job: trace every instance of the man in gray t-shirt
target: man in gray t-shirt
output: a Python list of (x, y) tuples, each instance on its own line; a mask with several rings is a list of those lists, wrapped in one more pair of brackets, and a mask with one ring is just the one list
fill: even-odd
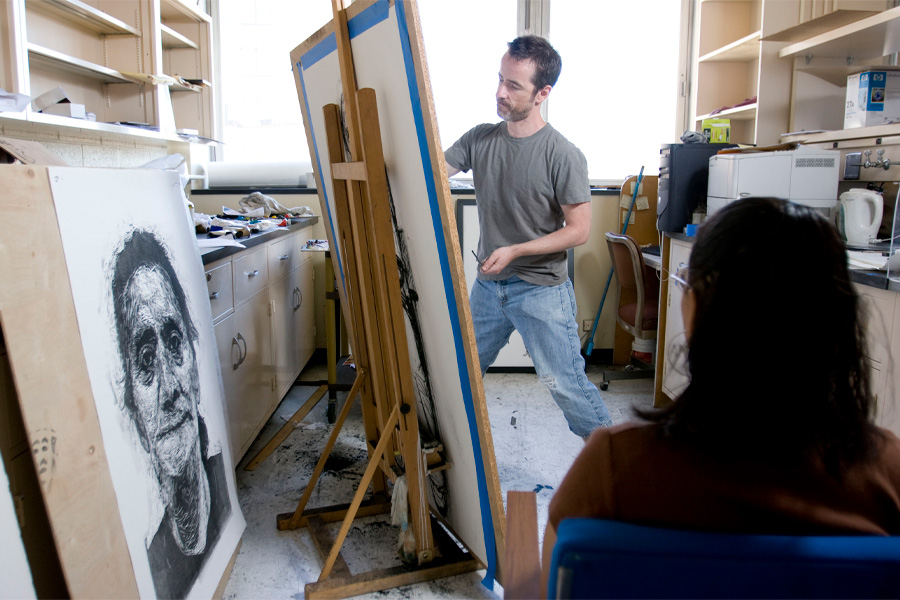
[(566, 271), (567, 249), (586, 243), (590, 234), (591, 205), (585, 156), (542, 118), (539, 106), (546, 100), (560, 73), (561, 57), (544, 38), (523, 35), (508, 44), (509, 50), (502, 56), (496, 98), (501, 123), (478, 125), (466, 133), (445, 152), (448, 175), (473, 170), (481, 234), (477, 254), (479, 269), (470, 300), (481, 367), (483, 375), (515, 329), (520, 332), (540, 378), (563, 411), (572, 432), (585, 438), (595, 427), (611, 425), (610, 416), (596, 388), (585, 375), (577, 324), (574, 292)]

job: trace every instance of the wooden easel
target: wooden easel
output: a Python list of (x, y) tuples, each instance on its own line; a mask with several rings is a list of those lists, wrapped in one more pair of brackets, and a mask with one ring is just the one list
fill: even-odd
[[(417, 409), (401, 294), (388, 189), (375, 93), (372, 89), (357, 90), (349, 38), (347, 16), (341, 0), (332, 0), (336, 41), (342, 82), (347, 139), (342, 134), (341, 108), (333, 104), (323, 107), (338, 232), (336, 240), (330, 240), (343, 260), (344, 293), (342, 299), (358, 373), (318, 463), (295, 511), (278, 516), (278, 529), (287, 530), (307, 525), (320, 552), (327, 557), (318, 581), (306, 585), (306, 597), (344, 597), (481, 569), (481, 562), (450, 539), (446, 531), (432, 520), (426, 493), (426, 471), (429, 463), (441, 463), (432, 450), (427, 457), (420, 443)], [(405, 566), (352, 575), (339, 551), (355, 518), (390, 512), (391, 504), (387, 497), (387, 478), (393, 481), (403, 473), (406, 477), (409, 497), (410, 524), (415, 538), (416, 567)], [(356, 397), (360, 396), (369, 453), (369, 462), (350, 504), (306, 511), (307, 503)], [(344, 521), (333, 542), (322, 523)], [(362, 503), (370, 484), (373, 492), (371, 501)]]

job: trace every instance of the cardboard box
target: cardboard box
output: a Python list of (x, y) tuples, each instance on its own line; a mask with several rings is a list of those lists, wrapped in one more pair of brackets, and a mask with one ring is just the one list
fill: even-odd
[(721, 119), (711, 118), (702, 120), (702, 131), (707, 138), (709, 143), (730, 143), (730, 119)]
[(61, 102), (69, 102), (68, 98), (64, 90), (60, 87), (55, 88), (50, 90), (33, 99), (31, 104), (34, 111), (41, 112), (51, 106)]
[(846, 95), (844, 129), (881, 125), (900, 121), (900, 71), (882, 70), (871, 70), (848, 76)]
[(41, 111), (43, 113), (82, 119), (86, 119), (86, 114), (85, 105), (67, 102), (50, 105)]

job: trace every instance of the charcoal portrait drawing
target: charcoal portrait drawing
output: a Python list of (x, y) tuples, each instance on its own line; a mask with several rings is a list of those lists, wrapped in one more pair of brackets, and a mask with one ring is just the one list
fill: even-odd
[(127, 418), (122, 420), (139, 446), (136, 451), (146, 453), (147, 476), (155, 482), (161, 514), (158, 527), (150, 529), (145, 544), (156, 595), (160, 598), (184, 598), (190, 590), (231, 512), (222, 451), (218, 445), (210, 444), (209, 434), (200, 407), (200, 378), (198, 372), (198, 333), (191, 315), (187, 298), (165, 247), (153, 232), (134, 228), (127, 233), (111, 262), (112, 270), (111, 287), (118, 354), (122, 364), (121, 407)]

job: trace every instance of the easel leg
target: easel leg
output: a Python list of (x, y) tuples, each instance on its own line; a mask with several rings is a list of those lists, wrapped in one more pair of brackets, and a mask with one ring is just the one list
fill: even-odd
[(311, 396), (294, 414), (284, 425), (244, 468), (247, 471), (253, 471), (272, 454), (299, 425), (302, 420), (318, 402), (328, 389), (327, 386), (321, 386), (315, 390)]
[(347, 417), (366, 375), (365, 371), (361, 371), (357, 377), (350, 391), (339, 416), (334, 426), (321, 456), (291, 519), (286, 524), (279, 518), (278, 523), (278, 529), (298, 529), (302, 514), (328, 458), (336, 442), (339, 433)]
[(319, 582), (327, 579), (335, 563), (341, 547), (354, 519), (365, 494), (379, 464), (380, 460), (393, 436), (393, 431), (397, 424), (399, 413), (399, 406), (395, 406), (386, 424), (372, 458), (369, 463), (355, 494), (350, 507), (320, 575)]

